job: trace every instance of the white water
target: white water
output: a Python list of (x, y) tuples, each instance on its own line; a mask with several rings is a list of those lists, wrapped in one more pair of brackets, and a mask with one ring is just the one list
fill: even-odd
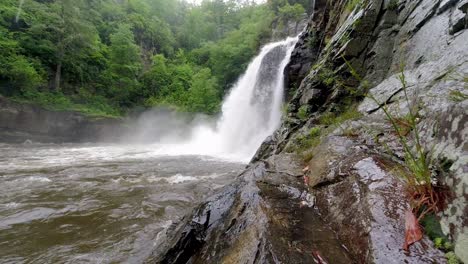
[(299, 37), (294, 37), (281, 41), (268, 44), (262, 48), (261, 52), (249, 65), (245, 73), (237, 82), (225, 100), (222, 107), (222, 114), (215, 127), (200, 125), (193, 128), (190, 139), (184, 143), (166, 144), (157, 147), (154, 151), (160, 154), (169, 155), (207, 155), (236, 161), (247, 162), (251, 159), (263, 141), (279, 127), (282, 113), (281, 108), (284, 94), (284, 70), (290, 59), (291, 54)]
[(15, 22), (18, 23), (21, 13), (23, 4), (24, 4), (24, 0), (20, 0), (17, 12), (15, 18)]

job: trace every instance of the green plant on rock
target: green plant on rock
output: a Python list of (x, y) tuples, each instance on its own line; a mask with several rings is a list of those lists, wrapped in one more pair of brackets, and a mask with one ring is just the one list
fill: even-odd
[(343, 36), (339, 39), (339, 43), (342, 47), (343, 46), (350, 41), (350, 32), (346, 32), (346, 33), (342, 35)]
[[(433, 168), (435, 165), (431, 157), (430, 153), (422, 142), (420, 133), (417, 127), (419, 120), (418, 113), (418, 109), (409, 98), (407, 90), (407, 83), (403, 71), (399, 76), (405, 100), (408, 106), (408, 113), (403, 119), (391, 113), (388, 107), (385, 103), (380, 103), (371, 93), (367, 96), (378, 104), (391, 124), (400, 144), (403, 148), (404, 156), (404, 163), (406, 168), (399, 171), (401, 175), (405, 178), (408, 184), (408, 190), (411, 197), (413, 212), (418, 216), (417, 220), (420, 221), (428, 214), (437, 212), (441, 210), (445, 199), (444, 193), (435, 191), (435, 187), (432, 182)], [(411, 135), (414, 140), (414, 146), (410, 145), (407, 135)], [(404, 120), (404, 126), (400, 120)]]
[(387, 8), (389, 10), (397, 10), (398, 8), (398, 0), (391, 0), (388, 5)]
[(468, 99), (468, 95), (458, 90), (451, 90), (449, 93), (449, 99), (454, 102), (462, 102)]
[(445, 256), (447, 259), (447, 263), (450, 264), (462, 264), (462, 262), (461, 262), (453, 251), (446, 253)]
[(309, 136), (312, 137), (319, 137), (321, 135), (321, 131), (320, 127), (316, 127), (312, 128), (309, 132)]
[(308, 149), (310, 150), (307, 150), (301, 153), (301, 156), (302, 160), (306, 163), (313, 159), (315, 155), (313, 149)]
[(436, 248), (441, 249), (443, 248), (443, 238), (439, 237), (434, 239), (434, 244)]
[(316, 146), (320, 143), (320, 137), (321, 133), (320, 128), (312, 128), (306, 135), (300, 136), (298, 137), (296, 141), (299, 148), (299, 150), (303, 151)]
[(348, 0), (348, 1), (345, 8), (347, 11), (352, 12), (357, 6), (361, 4), (362, 0)]
[(352, 105), (346, 107), (346, 110), (340, 113), (327, 112), (321, 115), (319, 119), (319, 123), (326, 126), (337, 126), (348, 120), (355, 119), (356, 119), (362, 116), (362, 114), (357, 110), (356, 106)]
[[(391, 112), (387, 104), (379, 101), (379, 100), (369, 92), (366, 96), (379, 106), (384, 113), (387, 119), (391, 124), (396, 135), (403, 148), (405, 160), (404, 160), (410, 172), (410, 174), (406, 177), (410, 185), (419, 186), (424, 186), (430, 190), (432, 189), (431, 179), (432, 173), (431, 168), (432, 162), (428, 155), (427, 151), (421, 140), (421, 137), (417, 127), (419, 120), (419, 107), (420, 106), (411, 101), (408, 95), (406, 78), (403, 71), (398, 77), (401, 84), (405, 102), (408, 106), (408, 112), (405, 116), (401, 117), (392, 113)], [(350, 69), (350, 73), (357, 79), (363, 83), (363, 80), (351, 65), (345, 60), (346, 63)], [(414, 149), (410, 146), (409, 141), (406, 136), (410, 133), (411, 131), (415, 142)]]
[(309, 33), (308, 42), (310, 50), (311, 49), (315, 49), (319, 43), (319, 38), (318, 34), (316, 30), (314, 30)]
[(290, 111), (290, 105), (288, 104), (283, 104), (281, 109), (282, 113), (282, 114), (284, 117), (288, 116), (288, 115)]
[(307, 120), (308, 116), (309, 109), (308, 105), (304, 105), (300, 107), (297, 113), (297, 117), (302, 121), (303, 121)]
[(318, 80), (319, 80), (324, 84), (329, 87), (333, 86), (336, 80), (336, 76), (334, 72), (330, 69), (327, 67), (322, 67), (319, 71), (318, 76), (317, 74)]

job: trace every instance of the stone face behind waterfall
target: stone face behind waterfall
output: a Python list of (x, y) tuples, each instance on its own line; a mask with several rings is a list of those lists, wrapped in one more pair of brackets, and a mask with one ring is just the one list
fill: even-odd
[(255, 86), (250, 103), (258, 109), (260, 119), (265, 121), (265, 130), (269, 130), (269, 119), (272, 111), (278, 111), (277, 109), (273, 109), (274, 105), (275, 97), (275, 91), (277, 83), (278, 67), (285, 57), (288, 50), (286, 46), (279, 46), (276, 47), (266, 54), (261, 63)]

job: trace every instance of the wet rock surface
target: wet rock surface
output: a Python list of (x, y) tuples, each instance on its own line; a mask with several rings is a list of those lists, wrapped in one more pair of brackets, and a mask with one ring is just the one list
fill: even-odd
[(320, 258), (326, 259), (332, 263), (356, 263), (337, 238), (335, 233), (321, 219), (319, 213), (314, 207), (314, 199), (307, 191), (303, 183), (301, 169), (292, 156), (273, 156), (267, 160), (253, 164), (240, 176), (237, 183), (224, 189), (222, 193), (214, 197), (210, 201), (196, 209), (193, 215), (184, 220), (175, 228), (167, 231), (166, 236), (175, 238), (159, 246), (160, 249), (149, 262), (164, 263), (287, 263), (315, 263)]
[(410, 207), (405, 195), (404, 182), (388, 170), (392, 167), (391, 162), (367, 147), (359, 144), (349, 139), (333, 136), (322, 144), (328, 148), (327, 153), (313, 158), (309, 164), (309, 168), (316, 168), (314, 164), (327, 162), (318, 176), (314, 169), (306, 173), (310, 178), (310, 183), (313, 188), (311, 192), (316, 198), (317, 207), (321, 214), (322, 218), (336, 230), (338, 237), (358, 263), (445, 263), (445, 259), (442, 253), (434, 247), (431, 241), (426, 238), (412, 246), (409, 253), (403, 251), (404, 235), (405, 212)]
[(193, 215), (183, 220), (164, 234), (164, 238), (172, 238), (158, 245), (158, 250), (147, 263), (324, 263), (396, 263), (446, 263), (442, 252), (434, 248), (432, 242), (426, 238), (412, 246), (409, 254), (403, 251), (402, 247), (404, 240), (404, 212), (409, 206), (405, 196), (402, 181), (387, 171), (385, 161), (367, 148), (349, 139), (340, 137), (331, 137), (323, 146), (328, 150), (316, 158), (326, 163), (320, 171), (315, 170), (314, 162), (309, 163), (310, 168), (314, 168), (304, 174), (300, 165), (295, 161), (296, 157), (283, 154), (273, 156), (266, 160), (252, 164), (239, 178), (236, 183), (228, 187), (195, 210)]

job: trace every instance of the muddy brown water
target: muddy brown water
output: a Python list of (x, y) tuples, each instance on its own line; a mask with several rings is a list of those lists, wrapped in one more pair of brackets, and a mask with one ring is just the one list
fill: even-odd
[(37, 144), (13, 145), (1, 144), (0, 152), (0, 263), (139, 263), (149, 256), (157, 245), (158, 233), (166, 228), (192, 210), (194, 206), (223, 186), (232, 182), (245, 165), (240, 163), (201, 156), (167, 156), (158, 154), (155, 150), (158, 146), (144, 145), (140, 146), (77, 144)]

